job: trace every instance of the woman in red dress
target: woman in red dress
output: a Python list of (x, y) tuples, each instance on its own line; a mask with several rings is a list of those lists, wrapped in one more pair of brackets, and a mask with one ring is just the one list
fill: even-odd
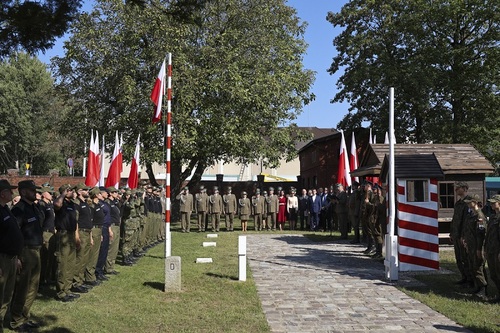
[(287, 199), (283, 190), (282, 189), (279, 193), (279, 197), (278, 199), (279, 203), (279, 207), (277, 220), (279, 227), (280, 231), (283, 231), (285, 222), (286, 222), (286, 214), (287, 208), (286, 203), (287, 205)]

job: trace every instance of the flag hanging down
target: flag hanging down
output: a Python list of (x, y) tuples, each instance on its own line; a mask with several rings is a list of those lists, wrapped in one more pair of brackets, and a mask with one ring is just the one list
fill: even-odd
[(105, 146), (105, 139), (103, 134), (102, 143), (102, 148), (101, 148), (98, 160), (99, 160), (99, 169), (100, 167), (99, 175), (99, 179), (98, 186), (103, 186), (105, 185), (104, 176), (104, 166)]
[(139, 173), (140, 159), (140, 134), (139, 134), (136, 145), (134, 156), (131, 163), (131, 168), (130, 173), (127, 184), (130, 189), (136, 189), (138, 186)]
[(388, 132), (385, 133), (384, 144), (389, 144), (389, 139)]
[[(95, 145), (94, 137), (94, 133), (92, 129), (89, 148), (87, 166), (87, 172), (85, 182), (87, 186), (95, 187), (98, 182), (98, 172), (99, 168), (97, 163), (98, 161), (99, 147)], [(98, 136), (97, 132), (95, 136)]]
[(341, 140), (339, 157), (338, 172), (337, 181), (341, 184), (346, 188), (351, 185), (351, 181), (350, 170), (345, 140), (343, 130), (341, 130)]
[[(355, 141), (355, 137), (354, 132), (352, 132), (352, 136), (350, 153), (349, 160), (350, 169), (351, 171), (355, 170), (359, 167), (359, 163), (358, 158), (357, 149)], [(351, 180), (353, 180), (359, 183), (359, 177), (351, 177)]]
[(121, 170), (122, 166), (118, 164), (121, 162), (120, 153), (120, 141), (118, 135), (118, 131), (116, 131), (115, 146), (112, 159), (105, 186), (108, 187), (113, 186), (118, 189), (119, 188), (119, 184), (121, 177)]
[(155, 123), (160, 122), (162, 114), (161, 112), (163, 97), (165, 93), (165, 87), (166, 65), (165, 60), (164, 60), (157, 78), (150, 97), (155, 106), (152, 122)]

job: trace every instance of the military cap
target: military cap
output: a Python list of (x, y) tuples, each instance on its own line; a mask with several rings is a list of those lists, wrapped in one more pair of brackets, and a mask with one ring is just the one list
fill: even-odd
[(145, 187), (148, 189), (152, 189), (154, 187), (150, 184), (149, 184)]
[(17, 186), (10, 185), (10, 183), (5, 179), (1, 179), (0, 182), (0, 191), (8, 189), (12, 190), (17, 188)]
[(227, 192), (228, 191), (232, 191), (232, 187), (231, 186), (227, 186), (229, 187), (226, 187)]
[(262, 193), (261, 192), (260, 189), (256, 189), (255, 193), (258, 194)]
[(497, 194), (495, 195), (489, 199), (487, 200), (492, 203), (496, 202), (500, 202), (500, 194)]
[(91, 189), (91, 188), (87, 186), (83, 183), (78, 183), (74, 188), (76, 191), (81, 190), (87, 190)]
[(40, 193), (44, 193), (47, 192), (51, 194), (53, 193), (53, 189), (50, 187), (44, 187), (46, 186), (42, 187), (40, 191), (42, 192)]
[(213, 189), (214, 192), (218, 192), (219, 191), (217, 186), (214, 186)]
[(469, 187), (467, 183), (468, 182), (460, 181), (455, 184), (455, 188), (464, 188), (468, 190)]
[(18, 183), (18, 189), (33, 189), (35, 190), (40, 188), (41, 187), (37, 186), (33, 180), (23, 180)]
[(267, 195), (267, 191), (263, 191), (264, 196), (266, 193)]
[(40, 187), (36, 189), (36, 193), (42, 194), (43, 193), (42, 188), (43, 187)]
[(472, 202), (476, 202), (477, 203), (481, 201), (481, 199), (478, 194), (471, 194), (473, 195), (468, 195), (466, 200), (464, 197), (464, 202), (468, 203)]
[(343, 187), (343, 184), (339, 183), (337, 183), (336, 186), (336, 188)]
[(248, 192), (244, 191), (243, 190), (242, 195), (247, 195), (247, 193)]
[(106, 190), (108, 193), (117, 192), (119, 191), (113, 186), (110, 186), (106, 188)]
[(277, 190), (278, 192), (282, 190), (283, 189), (280, 185), (278, 188), (277, 186)]
[(69, 190), (73, 190), (73, 187), (69, 184), (64, 184), (60, 186), (59, 189), (59, 193), (63, 193), (66, 189), (66, 191)]
[(202, 184), (199, 188), (200, 192), (201, 191), (205, 190), (205, 188)]
[(363, 182), (363, 186), (370, 185), (371, 186), (374, 184), (370, 181), (366, 180)]
[(127, 195), (131, 195), (132, 193), (133, 192), (129, 189), (125, 189), (125, 194)]
[(273, 187), (269, 187), (269, 191), (274, 191), (274, 188)]
[(101, 191), (99, 187), (96, 187), (92, 188), (89, 192), (90, 195), (93, 196), (97, 196)]
[(189, 190), (189, 188), (190, 187), (186, 186), (182, 189), (185, 190)]
[(102, 192), (106, 192), (107, 190), (106, 191), (106, 187), (102, 186), (99, 186), (99, 190)]

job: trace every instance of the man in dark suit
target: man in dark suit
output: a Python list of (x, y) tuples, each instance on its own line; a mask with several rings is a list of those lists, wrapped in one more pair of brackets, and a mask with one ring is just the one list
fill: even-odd
[(309, 206), (308, 204), (310, 215), (310, 225), (311, 231), (316, 230), (318, 230), (317, 229), (319, 225), (319, 214), (321, 210), (322, 206), (322, 203), (320, 195), (318, 195), (316, 189), (313, 189), (313, 193), (311, 197), (309, 199)]

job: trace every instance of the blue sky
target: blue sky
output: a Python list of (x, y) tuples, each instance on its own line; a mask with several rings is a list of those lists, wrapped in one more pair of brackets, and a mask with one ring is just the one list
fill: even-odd
[[(304, 107), (303, 111), (298, 117), (296, 121), (299, 126), (314, 126), (324, 128), (336, 128), (338, 123), (348, 111), (348, 105), (345, 103), (339, 103), (331, 104), (330, 101), (334, 96), (337, 90), (335, 84), (340, 74), (340, 72), (333, 76), (326, 72), (329, 68), (336, 53), (333, 43), (334, 37), (339, 34), (340, 28), (334, 28), (330, 23), (326, 21), (326, 16), (329, 11), (338, 12), (344, 4), (348, 2), (347, 0), (287, 0), (289, 5), (297, 9), (298, 15), (302, 21), (308, 22), (308, 25), (305, 36), (306, 41), (309, 45), (307, 53), (304, 57), (304, 64), (305, 68), (310, 69), (316, 72), (316, 79), (311, 91), (316, 95), (316, 100)], [(43, 55), (38, 56), (44, 62), (49, 63), (51, 57), (64, 55), (63, 40), (68, 37), (62, 37), (56, 44), (53, 49), (49, 50)], [(83, 11), (88, 11), (92, 9), (93, 0), (86, 0), (82, 8)]]

